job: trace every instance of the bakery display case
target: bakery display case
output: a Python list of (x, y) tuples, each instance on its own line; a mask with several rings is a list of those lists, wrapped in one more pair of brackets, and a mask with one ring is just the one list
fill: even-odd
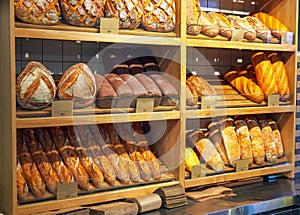
[[(118, 6), (112, 1), (106, 1), (106, 11), (102, 1), (81, 14), (80, 5), (68, 5), (70, 1), (62, 1), (61, 14), (57, 13), (50, 18), (43, 16), (38, 20), (31, 17), (22, 17), (23, 0), (15, 4), (20, 11), (15, 11), (14, 1), (1, 2), (1, 61), (0, 86), (2, 111), (1, 116), (1, 152), (0, 180), (2, 193), (0, 208), (5, 214), (34, 214), (62, 208), (86, 205), (152, 193), (160, 187), (179, 184), (186, 187), (203, 186), (268, 175), (281, 174), (290, 178), (294, 177), (295, 145), (294, 135), (296, 102), (296, 54), (298, 2), (294, 0), (263, 0), (227, 1), (223, 0), (177, 1), (162, 1), (159, 6), (150, 1), (138, 2), (131, 11), (132, 1), (120, 1)], [(270, 157), (261, 155), (257, 157), (241, 159), (249, 162), (247, 169), (237, 170), (234, 157), (228, 164), (217, 164), (207, 158), (202, 148), (210, 148), (217, 153), (214, 143), (209, 136), (213, 134), (212, 125), (216, 122), (221, 127), (223, 121), (229, 120), (232, 126), (239, 126), (254, 116), (281, 137), (282, 149), (278, 155), (272, 152)], [(290, 91), (287, 99), (269, 98), (264, 93), (262, 101), (252, 100), (225, 76), (230, 72), (234, 74), (252, 63), (252, 57), (258, 53), (280, 56), (281, 66), (285, 67)], [(245, 17), (254, 12), (262, 12), (277, 18), (291, 33), (276, 38), (269, 30), (260, 37), (253, 38), (254, 31), (237, 36), (239, 29), (214, 30), (211, 35), (208, 26), (192, 23), (202, 15), (219, 17), (222, 13), (234, 20), (237, 16)], [(197, 175), (186, 171), (185, 156), (194, 152), (199, 162), (194, 165), (201, 167), (202, 173)], [(193, 85), (194, 89), (207, 88), (207, 94), (192, 95), (188, 89)], [(74, 188), (61, 188), (71, 192), (62, 197), (63, 191), (57, 192), (57, 187), (66, 184)], [(40, 101), (39, 93), (48, 95), (46, 104)], [(105, 30), (104, 15), (112, 27)], [(57, 9), (58, 1), (52, 1), (50, 8)], [(47, 178), (46, 173), (52, 171), (55, 176)], [(69, 171), (70, 180), (64, 181), (62, 176), (67, 176)], [(193, 132), (197, 133), (197, 141), (193, 142)], [(140, 10), (144, 11), (143, 16), (135, 16)], [(126, 169), (126, 165), (132, 165), (137, 168)], [(150, 99), (150, 107), (143, 99)], [(275, 35), (283, 31), (274, 29)], [(116, 19), (119, 29), (114, 28)], [(62, 168), (66, 172), (57, 174)], [(187, 168), (192, 171), (193, 163)], [(68, 6), (73, 9), (65, 11)], [(272, 122), (274, 129), (268, 125)], [(193, 18), (186, 16), (192, 14)]]

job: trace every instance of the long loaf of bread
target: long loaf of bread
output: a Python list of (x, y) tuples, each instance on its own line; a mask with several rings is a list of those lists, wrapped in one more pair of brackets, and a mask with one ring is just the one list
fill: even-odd
[(212, 38), (217, 36), (219, 32), (219, 27), (218, 27), (216, 22), (207, 12), (203, 11), (201, 11), (200, 21), (201, 25), (201, 34)]
[(213, 12), (209, 12), (209, 14), (216, 22), (219, 28), (219, 34), (224, 37), (228, 39), (231, 39), (232, 35), (232, 27), (230, 21), (228, 20), (226, 15), (221, 13)]
[(278, 92), (278, 88), (275, 75), (271, 61), (270, 61), (265, 53), (261, 52), (256, 52), (258, 53), (253, 54), (251, 58), (255, 71), (257, 82), (258, 84), (261, 88), (264, 93), (265, 97), (266, 100), (269, 94), (277, 94)]
[(258, 121), (262, 132), (262, 136), (264, 143), (265, 148), (265, 152), (266, 160), (270, 163), (274, 163), (277, 161), (277, 157), (278, 157), (276, 145), (274, 137), (271, 126), (270, 127), (269, 123), (267, 119), (262, 119)]
[(201, 30), (201, 25), (200, 20), (201, 10), (200, 5), (198, 0), (187, 0), (187, 34), (192, 35), (196, 35), (200, 34)]
[(23, 170), (20, 163), (19, 159), (17, 159), (17, 170), (16, 174), (17, 182), (17, 196), (20, 201), (26, 200), (29, 190), (27, 182), (25, 177), (24, 174)]
[(272, 119), (269, 118), (267, 119), (270, 126), (271, 127), (274, 138), (274, 139), (276, 146), (277, 154), (278, 158), (281, 158), (284, 154), (284, 147), (282, 141), (281, 135), (278, 127), (276, 122)]

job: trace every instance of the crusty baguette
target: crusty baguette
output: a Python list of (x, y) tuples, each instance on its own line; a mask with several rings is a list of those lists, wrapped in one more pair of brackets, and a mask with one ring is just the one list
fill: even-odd
[(17, 195), (18, 199), (22, 201), (26, 200), (26, 199), (28, 195), (29, 190), (27, 182), (22, 168), (20, 162), (18, 158), (17, 161), (17, 169), (16, 173), (17, 183)]

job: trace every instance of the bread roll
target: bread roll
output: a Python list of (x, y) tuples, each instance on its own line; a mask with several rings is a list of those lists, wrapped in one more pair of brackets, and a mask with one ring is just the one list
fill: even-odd
[(265, 157), (265, 149), (263, 140), (262, 135), (262, 133), (256, 118), (254, 117), (249, 117), (251, 116), (247, 117), (246, 117), (245, 121), (246, 121), (248, 127), (251, 143), (252, 152), (253, 156), (254, 162), (259, 165), (263, 164)]
[(200, 20), (201, 10), (200, 5), (198, 0), (187, 0), (186, 5), (187, 3), (187, 34), (192, 35), (196, 35), (200, 34), (201, 30), (201, 25)]
[(33, 0), (15, 0), (14, 2), (15, 16), (22, 21), (25, 22), (33, 24), (44, 25), (53, 25), (58, 23), (59, 22), (59, 18), (61, 13), (59, 4), (59, 0), (41, 0), (37, 1)]
[(273, 120), (269, 118), (267, 119), (270, 126), (272, 130), (273, 135), (276, 146), (277, 154), (278, 157), (276, 158), (280, 158), (284, 156), (284, 147), (282, 141), (280, 132), (276, 122)]
[(215, 146), (223, 161), (225, 165), (230, 165), (227, 155), (225, 146), (223, 140), (222, 135), (220, 130), (220, 126), (217, 122), (213, 122), (208, 125), (209, 132), (208, 137)]
[(253, 161), (253, 157), (251, 143), (250, 136), (247, 124), (244, 120), (240, 119), (236, 120), (235, 119), (236, 133), (241, 152), (241, 159), (247, 159), (249, 165), (252, 165)]
[(217, 25), (215, 20), (204, 11), (201, 11), (200, 21), (201, 25), (201, 34), (212, 38), (217, 36), (219, 32), (219, 27)]
[(209, 16), (211, 16), (213, 20), (215, 20), (216, 23), (219, 28), (219, 34), (224, 37), (228, 39), (231, 39), (232, 35), (232, 28), (231, 24), (227, 18), (226, 14), (214, 12), (208, 12)]
[(278, 88), (274, 71), (271, 62), (268, 58), (265, 53), (261, 52), (256, 52), (258, 53), (253, 54), (251, 58), (255, 71), (255, 73), (258, 85), (260, 86), (264, 94), (265, 99), (267, 99), (268, 95), (273, 94), (277, 94), (278, 92)]
[(176, 11), (175, 0), (163, 0), (159, 2), (157, 2), (150, 0), (146, 0), (144, 1), (143, 2), (143, 6), (144, 12), (141, 23), (142, 25), (146, 30), (158, 32), (170, 32), (174, 30), (176, 22)]
[(78, 63), (68, 68), (65, 72), (60, 79), (57, 87), (58, 89), (58, 98), (62, 100), (73, 100), (73, 105), (75, 108), (79, 108), (87, 106), (93, 103), (96, 93), (96, 86), (95, 79), (94, 75), (86, 64), (82, 63)]
[(288, 28), (281, 22), (276, 18), (275, 17), (263, 12), (259, 12), (252, 15), (255, 17), (256, 17), (263, 23), (271, 30), (273, 35), (281, 40), (282, 32), (287, 32), (288, 30)]
[(194, 146), (194, 148), (196, 151), (198, 153), (208, 166), (210, 166), (214, 171), (219, 172), (223, 172), (224, 170), (224, 163), (217, 150), (213, 143), (207, 138), (205, 136), (203, 132), (199, 134), (199, 139)]
[(25, 178), (23, 170), (20, 163), (19, 159), (18, 158), (17, 165), (16, 177), (17, 181), (17, 195), (18, 199), (22, 201), (26, 200), (26, 199), (28, 195), (29, 190), (26, 179)]
[(264, 100), (264, 94), (261, 88), (254, 82), (249, 78), (243, 75), (239, 75), (239, 70), (241, 69), (236, 67), (225, 73), (224, 78), (227, 82), (231, 85), (241, 94), (250, 100), (257, 103), (262, 103)]
[(95, 74), (96, 88), (97, 90), (95, 103), (98, 108), (111, 108), (115, 107), (116, 99), (116, 93), (114, 89), (108, 81), (103, 76), (99, 74)]
[(219, 121), (220, 125), (220, 129), (223, 139), (224, 144), (225, 146), (228, 159), (231, 166), (235, 167), (236, 163), (237, 162), (235, 161), (240, 159), (241, 151), (240, 146), (238, 142), (237, 136), (235, 130), (234, 124), (234, 120), (232, 118), (228, 117), (225, 117)]
[(242, 29), (244, 32), (244, 38), (249, 41), (254, 41), (256, 38), (256, 32), (252, 27), (247, 20), (238, 16), (234, 15), (228, 15), (227, 18), (231, 23), (232, 27), (234, 27), (236, 29)]
[(277, 53), (272, 53), (268, 55), (268, 57), (272, 64), (274, 73), (276, 80), (277, 85), (278, 87), (278, 91), (280, 96), (280, 100), (283, 101), (287, 101), (291, 98), (291, 94), (289, 85), (287, 73), (286, 68), (283, 62)]
[(260, 129), (261, 127), (263, 142), (264, 140), (265, 152), (266, 160), (270, 163), (276, 163), (278, 155), (277, 151), (276, 144), (272, 130), (271, 126), (269, 124), (267, 119), (263, 119), (259, 121)]
[(27, 109), (40, 109), (45, 107), (52, 103), (55, 97), (56, 93), (56, 88), (54, 80), (50, 73), (45, 66), (38, 62), (30, 61), (26, 66), (21, 73), (17, 76), (16, 91), (17, 101), (20, 106)]
[(96, 25), (100, 17), (104, 16), (104, 6), (106, 2), (106, 0), (92, 0), (94, 1), (86, 0), (60, 0), (60, 5), (62, 9), (64, 19), (68, 24), (76, 26), (91, 27)]

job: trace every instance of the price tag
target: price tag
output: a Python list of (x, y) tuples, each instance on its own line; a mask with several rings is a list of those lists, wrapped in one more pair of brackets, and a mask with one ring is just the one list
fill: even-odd
[(138, 113), (143, 112), (153, 112), (154, 104), (154, 98), (137, 98), (136, 108), (136, 112)]
[(279, 106), (279, 94), (270, 94), (272, 95), (268, 95), (268, 106)]
[(294, 32), (282, 32), (281, 40), (281, 44), (293, 44), (294, 36)]
[(206, 175), (206, 165), (204, 164), (200, 165), (197, 165), (192, 167), (192, 171), (191, 176), (192, 179), (201, 177), (205, 177)]
[(118, 34), (119, 28), (119, 19), (111, 18), (100, 18), (100, 33), (107, 33)]
[(78, 193), (78, 186), (77, 182), (72, 182), (70, 183), (64, 183), (66, 184), (59, 183), (57, 187), (57, 200), (71, 198), (77, 197)]
[(52, 117), (70, 116), (74, 115), (73, 114), (73, 101), (71, 100), (59, 100), (57, 101), (53, 101), (52, 104)]
[(236, 172), (247, 171), (249, 166), (248, 163), (248, 159), (239, 159), (241, 160), (236, 160)]
[(231, 41), (243, 41), (244, 35), (244, 30), (242, 29), (232, 29), (232, 34)]
[(216, 96), (202, 96), (201, 99), (201, 109), (214, 109), (215, 107), (216, 100)]

